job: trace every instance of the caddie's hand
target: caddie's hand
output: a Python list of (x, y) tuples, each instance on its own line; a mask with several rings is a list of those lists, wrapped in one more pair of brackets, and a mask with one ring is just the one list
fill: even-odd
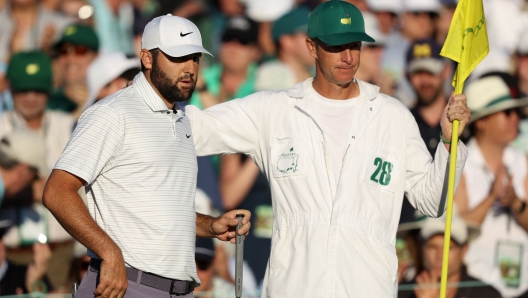
[(431, 271), (431, 272), (424, 270), (420, 274), (416, 276), (416, 281), (417, 285), (414, 290), (414, 292), (417, 298), (434, 298), (439, 297), (440, 292), (439, 287), (440, 278), (435, 272)]
[(471, 111), (467, 105), (466, 95), (460, 94), (451, 97), (448, 103), (445, 108), (440, 124), (442, 129), (442, 135), (444, 139), (451, 140), (453, 128), (452, 123), (455, 119), (459, 121), (459, 127), (458, 136), (460, 136), (464, 130), (470, 119)]
[(109, 253), (109, 257), (103, 258), (99, 273), (100, 277), (100, 283), (94, 291), (94, 295), (99, 298), (122, 298), (125, 294), (128, 284), (127, 275), (121, 251), (115, 249)]
[(215, 237), (221, 240), (225, 241), (229, 241), (234, 244), (236, 243), (236, 235), (235, 233), (238, 220), (236, 217), (237, 214), (244, 214), (243, 222), (242, 220), (243, 226), (239, 230), (239, 235), (248, 235), (251, 224), (250, 222), (251, 212), (247, 210), (233, 210), (223, 214), (219, 217), (215, 218), (211, 225), (211, 229)]

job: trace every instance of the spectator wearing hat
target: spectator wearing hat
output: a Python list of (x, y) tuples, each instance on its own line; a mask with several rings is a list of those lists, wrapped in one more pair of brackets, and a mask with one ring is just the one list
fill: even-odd
[[(440, 280), (442, 269), (443, 250), (445, 227), (445, 217), (439, 218), (428, 218), (421, 222), (421, 228), (419, 233), (421, 245), (421, 253), (423, 261), (423, 269), (414, 279), (407, 283), (402, 284), (404, 289), (398, 292), (398, 298), (435, 298), (440, 296)], [(455, 213), (452, 219), (450, 248), (448, 266), (448, 272), (447, 281), (450, 285), (447, 289), (447, 297), (456, 298), (474, 297), (499, 298), (501, 296), (494, 288), (486, 284), (471, 276), (466, 272), (463, 261), (468, 249), (468, 245), (471, 240), (478, 236), (478, 229), (468, 225)], [(411, 285), (415, 285), (412, 290), (407, 290)], [(455, 286), (450, 286), (453, 284), (458, 284)]]
[(12, 55), (20, 51), (29, 51), (42, 49), (46, 51), (51, 50), (52, 45), (60, 38), (62, 30), (73, 20), (56, 12), (48, 10), (43, 6), (41, 1), (35, 0), (13, 0), (7, 2), (4, 7), (0, 11), (0, 61), (7, 63)]
[(441, 6), (438, 0), (402, 0), (403, 11), (401, 15), (403, 26), (400, 32), (391, 35), (387, 41), (387, 45), (382, 63), (384, 70), (393, 76), (397, 87), (395, 97), (402, 101), (406, 106), (411, 107), (415, 105), (414, 96), (411, 87), (406, 79), (406, 60), (405, 62), (406, 53), (412, 43), (418, 40), (429, 39), (434, 39), (435, 24), (434, 20), (438, 15)]
[(397, 23), (398, 17), (401, 12), (402, 8), (402, 0), (367, 0), (367, 5), (369, 9), (376, 17), (378, 21), (379, 25), (379, 29), (383, 35), (388, 37), (395, 32), (398, 28)]
[[(39, 51), (21, 52), (12, 56), (7, 71), (7, 77), (14, 102), (14, 110), (0, 114), (0, 138), (16, 130), (25, 129), (31, 130), (38, 134), (44, 139), (46, 156), (45, 163), (48, 169), (52, 168), (66, 145), (72, 132), (74, 121), (72, 116), (59, 111), (51, 111), (46, 109), (47, 102), (52, 88), (52, 79), (51, 60), (45, 53)], [(73, 245), (73, 239), (52, 216), (48, 211), (42, 209), (40, 202), (45, 180), (50, 171), (42, 172), (41, 178), (33, 182), (33, 191), (28, 195), (28, 199), (33, 199), (37, 202), (33, 206), (34, 210), (41, 210), (43, 214), (47, 214), (40, 223), (46, 227), (47, 233), (47, 241), (52, 244), (53, 254), (49, 274), (50, 280), (54, 288), (66, 286), (69, 266), (71, 262)], [(15, 232), (11, 232), (12, 237), (6, 240), (6, 244), (9, 248), (9, 257), (16, 258), (21, 262), (29, 262), (32, 254), (30, 247), (20, 246), (26, 241)], [(28, 243), (34, 240), (28, 239)]]
[(468, 144), (469, 155), (459, 187), (455, 195), (455, 202), (462, 217), (466, 220), (479, 223), (481, 235), (471, 243), (465, 259), (469, 274), (490, 284), (498, 290), (503, 297), (519, 297), (527, 294), (528, 286), (528, 249), (528, 209), (525, 202), (528, 191), (528, 161), (526, 155), (510, 146), (511, 142), (517, 137), (519, 129), (519, 117), (517, 109), (528, 105), (528, 98), (520, 99), (513, 99), (505, 82), (499, 76), (489, 76), (477, 80), (467, 86), (465, 90), (472, 113), (470, 126), (471, 138)]
[[(528, 30), (525, 30), (519, 42), (515, 59), (516, 71), (515, 76), (517, 80), (517, 85), (522, 96), (528, 96)], [(525, 118), (521, 120), (520, 126), (520, 130), (518, 138), (514, 142), (514, 147), (528, 154), (528, 119)], [(526, 29), (528, 25), (528, 13), (524, 13), (522, 16), (525, 24)], [(523, 114), (528, 116), (528, 110), (524, 109)]]
[(258, 69), (256, 78), (255, 87), (256, 91), (273, 90), (284, 90), (299, 82), (303, 81), (312, 76), (314, 64), (314, 59), (309, 54), (305, 46), (307, 36), (308, 24), (308, 16), (310, 12), (307, 8), (301, 6), (287, 13), (278, 19), (273, 25), (272, 34), (277, 50), (277, 59), (263, 63)]
[(89, 91), (86, 82), (86, 77), (89, 66), (97, 56), (99, 48), (99, 40), (94, 30), (86, 25), (78, 24), (74, 24), (65, 28), (61, 38), (55, 47), (57, 57), (56, 60), (58, 68), (60, 80), (60, 86), (51, 94), (48, 107), (53, 110), (58, 110), (71, 113), (77, 119), (80, 115), (87, 100)]
[(88, 97), (82, 109), (85, 110), (93, 104), (98, 101), (126, 87), (129, 82), (140, 72), (140, 61), (136, 58), (127, 58), (124, 53), (116, 52), (103, 52), (92, 62), (88, 68), (87, 77)]

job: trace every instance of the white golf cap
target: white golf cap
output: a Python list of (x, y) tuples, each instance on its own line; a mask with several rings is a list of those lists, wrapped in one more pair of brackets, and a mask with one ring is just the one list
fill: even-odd
[(133, 68), (140, 68), (140, 61), (136, 58), (127, 58), (125, 54), (120, 52), (101, 52), (98, 56), (89, 66), (87, 72), (87, 85), (89, 93), (88, 99), (85, 103), (83, 110), (85, 110), (93, 104), (102, 88), (118, 77), (126, 71)]
[(41, 135), (35, 132), (24, 129), (22, 130), (16, 130), (3, 137), (0, 142), (0, 151), (10, 159), (17, 162), (25, 164), (38, 170), (40, 176), (44, 177), (48, 175), (48, 168), (46, 165), (46, 145)]
[[(478, 237), (480, 232), (476, 225), (470, 225), (465, 222), (456, 212), (453, 212), (451, 228), (451, 238), (460, 245), (465, 244), (465, 243)], [(422, 226), (420, 230), (420, 235), (422, 239), (427, 240), (433, 236), (438, 235), (443, 235), (445, 231), (446, 224), (445, 223), (447, 217), (443, 216), (439, 218), (426, 218), (423, 222)]]
[(409, 12), (428, 12), (439, 13), (441, 8), (441, 3), (437, 0), (402, 0), (404, 11)]
[(293, 8), (295, 4), (294, 0), (265, 0), (267, 1), (259, 0), (248, 0), (246, 3), (246, 13), (249, 18), (257, 22), (272, 22), (278, 19), (282, 16), (288, 12)]
[(152, 50), (153, 49), (158, 48), (166, 54), (172, 57), (180, 57), (196, 53), (205, 53), (212, 56), (207, 50), (203, 48), (201, 36), (199, 30), (194, 23), (186, 19), (168, 14), (168, 15), (157, 17), (155, 18), (147, 24), (144, 30), (142, 38), (142, 49)]
[(388, 12), (392, 13), (397, 14), (401, 13), (402, 9), (402, 1), (400, 0), (367, 0), (367, 5), (370, 10), (374, 12)]
[(382, 33), (379, 27), (379, 23), (377, 18), (371, 13), (367, 12), (363, 12), (364, 23), (365, 27), (365, 32), (375, 40), (375, 42), (370, 43), (372, 42), (365, 43), (365, 45), (378, 45), (383, 46), (386, 44), (387, 40), (387, 36)]

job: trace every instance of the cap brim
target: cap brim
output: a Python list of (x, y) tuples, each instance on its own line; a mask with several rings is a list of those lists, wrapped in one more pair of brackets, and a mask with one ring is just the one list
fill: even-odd
[(335, 46), (347, 44), (354, 42), (360, 41), (371, 42), (375, 42), (375, 40), (371, 37), (365, 33), (361, 32), (347, 32), (343, 33), (340, 33), (322, 36), (315, 37), (320, 40), (326, 44), (331, 46)]
[(528, 106), (528, 96), (527, 98), (517, 99), (511, 99), (503, 101), (492, 106), (480, 109), (472, 112), (471, 118), (469, 123), (471, 123), (486, 116), (502, 111), (514, 108), (525, 107), (523, 106)]
[(172, 57), (181, 57), (196, 53), (204, 53), (210, 55), (211, 57), (215, 57), (213, 55), (204, 48), (202, 46), (190, 44), (185, 44), (187, 45), (179, 45), (167, 47), (160, 47), (159, 49), (165, 53), (166, 54)]
[(411, 74), (418, 71), (426, 71), (436, 75), (439, 75), (443, 70), (445, 66), (445, 65), (444, 61), (438, 59), (430, 58), (424, 58), (422, 59), (418, 59), (410, 62), (407, 71)]

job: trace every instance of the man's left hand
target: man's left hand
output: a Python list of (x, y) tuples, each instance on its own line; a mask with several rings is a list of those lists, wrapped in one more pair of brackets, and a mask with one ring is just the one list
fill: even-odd
[(459, 127), (458, 136), (460, 136), (464, 130), (470, 119), (471, 111), (467, 105), (466, 95), (460, 94), (451, 97), (449, 101), (444, 110), (440, 123), (442, 130), (442, 135), (444, 139), (451, 140), (453, 128), (452, 122), (455, 120), (459, 120)]
[(229, 241), (234, 244), (236, 243), (236, 235), (235, 233), (238, 220), (236, 217), (237, 214), (243, 214), (244, 216), (242, 223), (243, 223), (242, 227), (239, 230), (239, 235), (248, 235), (251, 224), (250, 221), (251, 214), (249, 210), (232, 210), (214, 219), (211, 225), (211, 231), (214, 236), (219, 239), (225, 241)]

